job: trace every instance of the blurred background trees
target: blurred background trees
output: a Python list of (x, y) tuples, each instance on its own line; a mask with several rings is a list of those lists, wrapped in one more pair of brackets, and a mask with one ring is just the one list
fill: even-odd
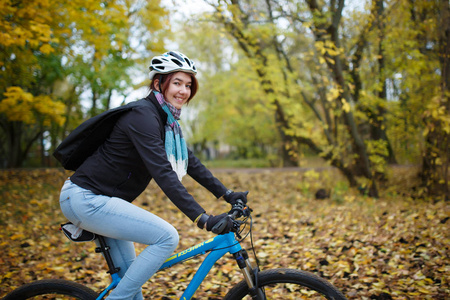
[[(199, 68), (200, 92), (181, 118), (191, 145), (204, 158), (218, 157), (217, 153), (226, 153), (230, 158), (259, 159), (266, 166), (302, 166), (307, 156), (319, 157), (343, 172), (350, 184), (375, 197), (387, 179), (386, 167), (392, 163), (421, 165), (421, 192), (448, 196), (449, 136), (450, 130), (449, 103), (449, 2), (441, 0), (373, 0), (369, 1), (319, 0), (203, 0), (191, 5), (188, 1), (19, 1), (8, 0), (0, 4), (2, 15), (0, 22), (0, 113), (1, 163), (3, 167), (38, 166), (56, 165), (49, 155), (62, 138), (83, 120), (115, 105), (145, 96), (146, 88), (137, 96), (130, 91), (149, 84), (145, 78), (150, 57), (169, 49), (176, 49), (193, 57)], [(186, 13), (186, 7), (198, 13)]]
[(159, 1), (64, 1), (25, 1), (7, 0), (1, 2), (0, 9), (2, 16), (0, 20), (0, 113), (1, 163), (3, 167), (20, 167), (26, 165), (49, 165), (48, 154), (64, 136), (86, 117), (95, 115), (104, 110), (110, 108), (111, 98), (124, 92), (131, 84), (130, 71), (142, 57), (142, 52), (147, 56), (148, 51), (163, 51), (164, 44), (159, 35), (166, 23), (167, 11), (159, 5)]

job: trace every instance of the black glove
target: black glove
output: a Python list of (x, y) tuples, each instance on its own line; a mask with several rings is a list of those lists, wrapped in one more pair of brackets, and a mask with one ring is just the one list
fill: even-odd
[(246, 205), (247, 201), (247, 196), (249, 192), (248, 191), (244, 192), (233, 192), (232, 190), (228, 190), (223, 197), (224, 197), (225, 200), (232, 205), (235, 205), (237, 201), (238, 200), (242, 200)]
[(206, 222), (206, 227), (207, 231), (211, 231), (217, 234), (225, 234), (230, 232), (233, 227), (233, 222), (231, 218), (227, 213), (224, 213), (217, 216), (211, 215), (208, 218)]

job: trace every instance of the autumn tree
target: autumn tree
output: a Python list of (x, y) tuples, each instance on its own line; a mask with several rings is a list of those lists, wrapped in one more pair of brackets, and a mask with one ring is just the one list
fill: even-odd
[[(93, 116), (106, 109), (110, 108), (111, 99), (114, 93), (121, 95), (133, 84), (129, 71), (137, 61), (141, 62), (143, 57), (148, 58), (148, 51), (162, 52), (164, 48), (164, 41), (161, 32), (166, 33), (169, 28), (165, 28), (167, 11), (161, 7), (160, 1), (146, 1), (106, 2), (100, 6), (95, 0), (88, 4), (75, 6), (83, 7), (83, 18), (96, 23), (95, 27), (90, 26), (88, 22), (76, 22), (76, 33), (72, 37), (72, 58), (68, 64), (77, 84), (86, 92), (91, 92), (88, 97), (91, 101), (90, 116)], [(145, 63), (141, 67), (145, 72)], [(77, 48), (82, 50), (77, 52)]]
[[(279, 63), (279, 57), (274, 57), (273, 46), (273, 37), (271, 34), (274, 29), (271, 24), (261, 25), (260, 28), (253, 26), (254, 22), (258, 22), (259, 17), (256, 11), (253, 7), (238, 1), (224, 2), (219, 2), (215, 3), (210, 3), (216, 10), (215, 18), (224, 25), (227, 32), (233, 37), (240, 48), (248, 59), (260, 82), (260, 86), (269, 100), (266, 104), (274, 107), (274, 117), (277, 130), (282, 142), (281, 151), (281, 155), (284, 166), (296, 166), (298, 162), (294, 151), (292, 150), (297, 142), (295, 138), (286, 131), (289, 127), (289, 118), (282, 103), (285, 99), (290, 97), (290, 92), (286, 84), (279, 84), (279, 80), (284, 81), (288, 80), (282, 68)], [(269, 51), (265, 50), (269, 46)]]
[[(92, 102), (91, 115), (98, 114), (99, 110), (109, 108), (111, 97), (116, 93), (123, 93), (124, 89), (131, 84), (129, 71), (141, 57), (141, 53), (154, 49), (161, 50), (163, 43), (156, 33), (163, 27), (164, 18), (167, 14), (158, 1), (87, 1), (75, 0), (73, 1), (3, 1), (0, 5), (2, 16), (0, 23), (1, 32), (0, 41), (1, 52), (0, 57), (0, 129), (2, 165), (6, 167), (20, 167), (32, 147), (36, 147), (36, 142), (39, 138), (41, 151), (50, 143), (53, 147), (57, 144), (58, 139), (79, 123), (82, 116), (80, 109), (80, 98), (90, 94)], [(45, 141), (44, 133), (51, 136)]]
[(434, 60), (439, 62), (439, 67), (435, 67), (429, 70), (431, 72), (439, 70), (441, 74), (439, 85), (435, 87), (435, 94), (427, 104), (426, 109), (423, 115), (425, 126), (425, 149), (423, 153), (423, 161), (421, 173), (423, 185), (427, 188), (427, 192), (434, 196), (439, 195), (443, 195), (447, 200), (450, 199), (449, 176), (450, 154), (450, 10), (448, 1), (433, 1), (430, 3), (415, 3), (415, 1), (410, 1), (411, 18), (417, 30), (416, 36), (418, 43), (422, 45), (419, 49), (426, 55), (429, 54)]
[[(315, 153), (320, 154), (334, 165), (342, 170), (352, 185), (357, 185), (356, 176), (361, 175), (370, 180), (371, 193), (377, 195), (366, 146), (356, 124), (351, 107), (352, 98), (343, 74), (345, 65), (342, 61), (339, 30), (342, 8), (327, 9), (327, 15), (321, 15), (322, 10), (313, 6), (317, 3), (309, 3), (310, 14), (303, 6), (287, 2), (283, 6), (280, 2), (260, 1), (252, 5), (239, 1), (209, 3), (216, 8), (215, 17), (221, 22), (228, 33), (232, 36), (251, 62), (269, 101), (267, 105), (273, 106), (275, 113), (275, 121), (277, 125), (287, 153), (295, 153), (297, 144), (305, 144)], [(304, 63), (298, 59), (298, 54), (307, 55), (313, 54), (312, 59), (320, 60), (318, 65), (329, 66), (318, 70), (323, 76), (312, 76), (312, 87), (317, 89), (316, 95), (310, 93), (308, 85), (300, 79), (307, 79), (308, 74), (302, 74)], [(302, 26), (298, 26), (303, 20), (298, 17), (302, 15), (308, 16), (314, 40), (308, 39)], [(286, 29), (278, 28), (280, 20), (287, 19), (293, 26)], [(305, 36), (303, 42), (314, 45), (314, 48), (305, 47), (294, 34)], [(286, 6), (304, 11), (284, 11)], [(309, 112), (305, 114), (299, 114), (307, 108)], [(317, 131), (318, 124), (323, 132)], [(348, 145), (352, 145), (353, 150), (349, 150)], [(345, 128), (345, 134), (341, 133)]]
[[(52, 121), (61, 126), (64, 121), (64, 104), (51, 98), (51, 84), (48, 86), (49, 81), (57, 79), (60, 74), (61, 67), (59, 63), (54, 64), (56, 55), (53, 45), (60, 41), (51, 27), (57, 28), (58, 18), (53, 19), (54, 6), (48, 1), (29, 1), (25, 2), (1, 1), (0, 36), (0, 127), (2, 165), (8, 167), (20, 166), (34, 142), (42, 135), (44, 128), (48, 128)], [(44, 86), (36, 82), (36, 78), (43, 79)], [(52, 79), (47, 72), (54, 74)], [(53, 72), (48, 68), (54, 68)]]
[(243, 55), (239, 52), (234, 51), (235, 45), (222, 33), (216, 34), (221, 31), (220, 24), (209, 22), (202, 22), (202, 26), (196, 26), (196, 21), (192, 20), (178, 25), (183, 27), (175, 37), (182, 45), (184, 53), (193, 58), (199, 63), (199, 70), (197, 77), (201, 86), (195, 98), (186, 109), (187, 113), (183, 113), (182, 122), (186, 129), (189, 136), (189, 142), (194, 145), (196, 151), (205, 153), (206, 157), (213, 158), (213, 152), (217, 154), (221, 146), (225, 145), (229, 147), (228, 157), (250, 159), (269, 159), (272, 166), (279, 166), (278, 151), (279, 137), (276, 133), (277, 129), (272, 121), (273, 110), (265, 105), (265, 95), (256, 74), (248, 71), (251, 67)]
[[(435, 28), (440, 15), (432, 8), (437, 6), (429, 1), (392, 1), (382, 0), (366, 1), (364, 7), (346, 6), (343, 0), (318, 1), (314, 0), (304, 1), (289, 0), (283, 1), (260, 0), (250, 1), (206, 1), (216, 12), (209, 18), (223, 25), (223, 30), (233, 39), (255, 73), (265, 95), (264, 100), (265, 106), (272, 109), (280, 137), (288, 153), (294, 157), (300, 144), (306, 145), (315, 153), (321, 156), (344, 173), (352, 186), (363, 186), (370, 195), (377, 196), (377, 184), (385, 179), (387, 163), (396, 163), (398, 156), (402, 162), (416, 161), (421, 151), (420, 145), (424, 143), (423, 132), (427, 126), (435, 127), (436, 122), (424, 122), (422, 115), (440, 116), (438, 124), (444, 124), (445, 104), (431, 114), (427, 108), (439, 82), (439, 61), (436, 55), (437, 45), (437, 38), (432, 38), (429, 43), (424, 42), (428, 30)], [(445, 140), (445, 129), (436, 135)]]
[(421, 195), (448, 195), (448, 158), (449, 110), (445, 87), (448, 80), (448, 51), (448, 19), (448, 1), (385, 1), (386, 7), (383, 17), (388, 25), (385, 29), (386, 34), (384, 58), (388, 63), (385, 68), (386, 83), (390, 86), (391, 94), (387, 107), (388, 113), (385, 119), (388, 132), (392, 136), (393, 145), (398, 157), (415, 156), (412, 161), (422, 164), (421, 178), (423, 183), (417, 192)]

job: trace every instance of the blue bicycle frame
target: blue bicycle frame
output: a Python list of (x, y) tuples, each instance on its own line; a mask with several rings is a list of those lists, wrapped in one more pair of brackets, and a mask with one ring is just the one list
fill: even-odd
[[(198, 255), (206, 254), (206, 252), (211, 252), (204, 260), (186, 289), (179, 300), (190, 300), (216, 261), (227, 253), (234, 254), (242, 250), (240, 243), (236, 239), (234, 233), (231, 232), (226, 234), (215, 236), (215, 237), (175, 254), (168, 258), (158, 271), (168, 268), (178, 263), (185, 261)], [(98, 300), (102, 299), (108, 292), (117, 286), (120, 281), (120, 277), (116, 273), (111, 275), (112, 279), (112, 283), (103, 291), (97, 299)]]

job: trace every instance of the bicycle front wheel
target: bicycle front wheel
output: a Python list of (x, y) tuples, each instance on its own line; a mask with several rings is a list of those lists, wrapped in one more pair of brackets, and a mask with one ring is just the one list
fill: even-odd
[[(262, 290), (267, 300), (278, 299), (331, 299), (342, 300), (346, 299), (343, 294), (327, 281), (320, 277), (308, 272), (292, 269), (274, 269), (265, 271), (258, 273), (258, 285)], [(223, 300), (251, 299), (247, 283), (242, 281), (230, 290)]]
[(55, 279), (49, 280), (41, 280), (30, 283), (20, 287), (10, 293), (2, 299), (5, 300), (46, 299), (58, 299), (70, 300), (74, 299), (85, 300), (95, 300), (98, 296), (93, 290), (77, 283), (65, 280)]

